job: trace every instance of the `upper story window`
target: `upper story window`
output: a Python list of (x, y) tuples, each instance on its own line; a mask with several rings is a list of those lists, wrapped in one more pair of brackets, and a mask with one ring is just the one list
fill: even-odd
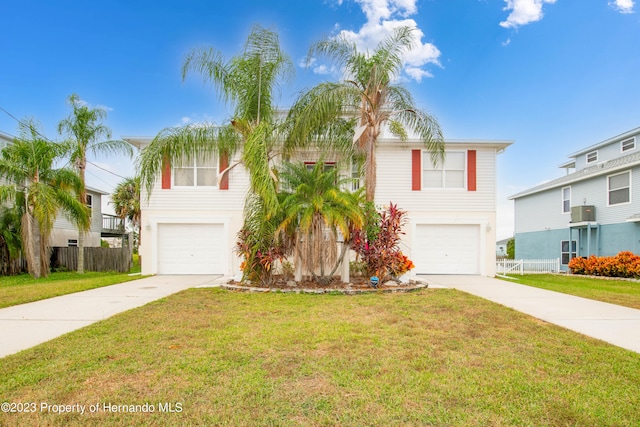
[(593, 151), (586, 154), (586, 163), (588, 164), (592, 163), (597, 162), (598, 158), (598, 151), (596, 150), (597, 151)]
[(452, 188), (464, 189), (466, 184), (466, 152), (462, 151), (447, 151), (444, 162), (439, 162), (438, 165), (434, 166), (431, 159), (431, 154), (428, 152), (423, 152), (422, 165), (422, 188), (439, 188), (454, 189)]
[(351, 167), (351, 190), (354, 191), (358, 190), (361, 186), (361, 173), (358, 161), (352, 160)]
[(562, 188), (562, 213), (570, 213), (571, 209), (571, 187), (566, 187)]
[(611, 175), (607, 177), (608, 195), (608, 206), (629, 203), (630, 199), (631, 172), (627, 171), (616, 175)]
[(174, 167), (173, 180), (173, 185), (177, 187), (213, 187), (217, 185), (217, 173), (218, 175), (217, 159), (213, 157), (200, 157), (196, 158), (190, 162), (185, 162), (184, 164)]
[(636, 145), (635, 144), (635, 137), (634, 137), (621, 141), (621, 152), (627, 152), (635, 149)]

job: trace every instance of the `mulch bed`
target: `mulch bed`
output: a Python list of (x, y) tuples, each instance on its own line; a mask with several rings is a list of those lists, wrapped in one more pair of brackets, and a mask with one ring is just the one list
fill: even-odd
[(268, 287), (259, 286), (258, 284), (248, 284), (232, 280), (219, 287), (232, 291), (243, 292), (258, 292), (265, 293), (270, 292), (293, 293), (318, 294), (323, 294), (327, 293), (331, 294), (340, 293), (352, 295), (354, 294), (375, 293), (398, 293), (415, 291), (427, 288), (428, 284), (411, 280), (409, 283), (401, 283), (389, 282), (381, 284), (374, 288), (369, 283), (368, 279), (361, 277), (352, 277), (350, 283), (345, 283), (341, 281), (339, 277), (334, 277), (328, 285), (323, 285), (311, 280), (305, 280), (298, 282), (277, 275), (272, 285)]

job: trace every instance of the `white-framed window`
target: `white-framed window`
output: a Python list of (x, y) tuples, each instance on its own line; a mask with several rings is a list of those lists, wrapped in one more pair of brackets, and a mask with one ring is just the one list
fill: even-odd
[[(324, 162), (324, 172), (325, 172), (332, 169), (336, 167), (336, 163), (334, 162)], [(313, 170), (317, 163), (318, 162), (305, 162), (305, 167), (306, 165), (307, 170)]]
[(218, 172), (217, 159), (213, 156), (198, 157), (190, 162), (186, 162), (173, 168), (173, 186), (178, 187), (213, 187), (217, 186), (217, 176)]
[(422, 188), (462, 189), (466, 189), (466, 168), (467, 166), (466, 161), (467, 157), (465, 151), (447, 151), (445, 155), (445, 159), (434, 166), (429, 152), (423, 151), (422, 166)]
[(570, 241), (561, 241), (561, 261), (562, 265), (567, 265), (571, 259), (576, 257), (577, 253), (577, 242), (574, 240)]
[(360, 167), (359, 163), (355, 160), (352, 160), (351, 165), (351, 191), (355, 191), (359, 189), (361, 186), (361, 174)]
[(571, 209), (571, 188), (572, 187), (568, 186), (562, 188), (562, 212), (563, 214), (570, 213)]
[(621, 152), (626, 152), (634, 150), (636, 148), (636, 144), (635, 137), (631, 137), (631, 138), (621, 141)]
[(607, 179), (608, 205), (609, 206), (630, 203), (631, 199), (631, 171), (627, 171), (625, 172), (608, 176)]
[(586, 163), (588, 164), (592, 163), (597, 162), (598, 158), (598, 151), (596, 150), (586, 154)]
[(68, 247), (78, 247), (78, 243), (77, 239), (68, 239)]

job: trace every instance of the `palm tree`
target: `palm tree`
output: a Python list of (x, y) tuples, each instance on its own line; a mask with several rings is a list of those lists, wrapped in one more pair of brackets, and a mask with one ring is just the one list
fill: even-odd
[(140, 201), (140, 177), (135, 177), (133, 178), (128, 178), (118, 184), (111, 196), (111, 203), (114, 207), (116, 215), (123, 219), (128, 219), (131, 223), (134, 230), (139, 230), (141, 216)]
[[(256, 257), (274, 244), (274, 238), (267, 224), (278, 212), (277, 187), (277, 178), (274, 172), (273, 160), (283, 139), (279, 135), (282, 129), (274, 102), (274, 95), (280, 84), (290, 80), (294, 69), (292, 61), (280, 48), (278, 35), (274, 32), (254, 25), (241, 54), (225, 61), (221, 53), (213, 48), (194, 49), (187, 55), (182, 68), (182, 78), (195, 71), (216, 88), (221, 100), (234, 106), (234, 111), (228, 123), (222, 126), (199, 124), (163, 129), (141, 153), (139, 164), (141, 183), (149, 194), (164, 164), (179, 165), (197, 158), (215, 155), (227, 157), (242, 149), (240, 161), (229, 166), (220, 172), (218, 179), (241, 162), (250, 174), (250, 188), (245, 209), (245, 223), (259, 228), (252, 233), (248, 233), (250, 251), (242, 251)], [(250, 261), (247, 265), (262, 265)]]
[[(345, 190), (350, 179), (339, 177), (335, 167), (325, 168), (324, 163), (318, 161), (312, 169), (301, 163), (285, 163), (281, 175), (283, 187), (291, 190), (281, 192), (282, 219), (277, 231), (283, 233), (293, 240), (292, 246), (295, 251), (296, 263), (301, 262), (303, 268), (319, 283), (326, 284), (334, 274), (343, 256), (337, 257), (337, 246), (338, 230), (342, 235), (346, 243), (350, 237), (350, 230), (362, 227), (364, 223), (364, 216), (361, 206), (361, 192), (352, 193)], [(343, 250), (348, 247), (345, 243)], [(320, 274), (316, 275), (318, 269)]]
[(83, 186), (77, 174), (72, 169), (54, 169), (53, 164), (64, 155), (66, 147), (49, 141), (42, 137), (33, 121), (20, 123), (20, 136), (3, 149), (0, 159), (0, 175), (8, 180), (11, 184), (0, 186), (0, 202), (25, 203), (21, 219), (21, 232), (23, 253), (27, 261), (29, 273), (36, 278), (48, 275), (49, 269), (49, 238), (58, 212), (62, 210), (73, 223), (84, 229), (90, 225), (90, 214), (87, 206), (76, 199)]
[(336, 63), (344, 73), (344, 80), (338, 83), (324, 82), (300, 96), (290, 113), (290, 120), (294, 124), (286, 144), (290, 150), (309, 143), (309, 136), (323, 131), (328, 124), (339, 118), (352, 118), (357, 120), (357, 126), (350, 144), (341, 147), (346, 153), (364, 156), (364, 168), (366, 201), (374, 201), (376, 185), (376, 145), (381, 132), (385, 126), (396, 136), (405, 141), (410, 133), (418, 135), (432, 154), (432, 160), (436, 163), (444, 157), (444, 143), (441, 129), (435, 118), (417, 108), (410, 92), (395, 81), (399, 76), (403, 66), (403, 59), (415, 43), (412, 27), (399, 27), (390, 35), (383, 39), (371, 53), (363, 53), (358, 51), (354, 42), (343, 36), (328, 39), (314, 44), (309, 51), (309, 61), (315, 55), (325, 56)]
[[(20, 234), (20, 225), (24, 203), (18, 198), (12, 206), (8, 207), (3, 207), (0, 213), (0, 275), (15, 274), (21, 271), (18, 262), (21, 254), (22, 244)], [(18, 193), (17, 196), (23, 196), (23, 193)]]
[[(68, 138), (65, 142), (70, 159), (77, 171), (82, 183), (82, 188), (78, 196), (80, 202), (86, 205), (87, 199), (85, 184), (85, 172), (87, 160), (87, 153), (95, 154), (102, 153), (125, 153), (131, 156), (133, 152), (129, 144), (121, 140), (111, 140), (111, 130), (101, 123), (107, 116), (106, 110), (102, 108), (89, 108), (85, 103), (81, 101), (77, 94), (72, 94), (68, 99), (68, 103), (72, 108), (72, 114), (58, 124), (58, 131), (61, 135), (66, 133)], [(78, 243), (78, 273), (84, 273), (84, 233), (89, 230), (90, 223), (84, 228), (79, 228)]]
[[(272, 162), (279, 139), (280, 126), (274, 101), (274, 94), (280, 83), (288, 82), (293, 74), (293, 62), (280, 48), (277, 33), (255, 25), (249, 35), (242, 54), (225, 61), (221, 53), (210, 47), (192, 50), (186, 57), (182, 70), (183, 81), (190, 72), (196, 72), (216, 88), (221, 99), (233, 105), (234, 111), (228, 123), (220, 127), (209, 124), (196, 124), (183, 127), (164, 129), (141, 154), (140, 163), (142, 184), (149, 193), (164, 162), (168, 161), (172, 164), (192, 161), (196, 156), (209, 155), (230, 155), (242, 148), (241, 161), (250, 173), (251, 191), (263, 198), (267, 209), (273, 214), (277, 206), (276, 191), (276, 178), (272, 171)], [(237, 164), (233, 164), (221, 172), (220, 177)]]

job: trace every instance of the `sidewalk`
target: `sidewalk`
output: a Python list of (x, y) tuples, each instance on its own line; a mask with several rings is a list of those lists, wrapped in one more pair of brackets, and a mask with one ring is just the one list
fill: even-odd
[(210, 283), (221, 277), (217, 275), (201, 276), (182, 275), (184, 276), (155, 276), (81, 292), (61, 296), (30, 303), (0, 309), (0, 358), (28, 348), (127, 310), (138, 307), (186, 289)]
[(632, 351), (640, 353), (640, 310), (625, 307), (518, 284), (514, 282), (479, 276), (420, 276), (431, 285), (457, 289), (503, 305), (543, 320)]

